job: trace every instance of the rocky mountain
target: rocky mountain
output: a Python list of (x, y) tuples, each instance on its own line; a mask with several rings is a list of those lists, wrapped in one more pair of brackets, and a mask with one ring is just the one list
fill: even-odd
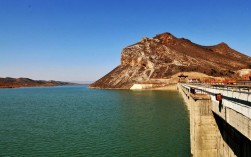
[(55, 86), (70, 85), (74, 83), (63, 82), (57, 81), (50, 80), (52, 81), (35, 80), (34, 80), (27, 78), (13, 78), (8, 77), (4, 78), (0, 78), (0, 88), (11, 88), (26, 87), (43, 86)]
[(121, 64), (106, 75), (89, 86), (91, 88), (130, 88), (135, 83), (139, 83), (149, 81), (156, 79), (169, 79), (173, 75), (179, 72), (200, 72), (211, 76), (224, 77), (233, 77), (236, 75), (236, 71), (242, 69), (251, 69), (251, 57), (245, 55), (231, 48), (224, 42), (211, 46), (204, 46), (196, 44), (187, 39), (181, 38), (177, 38), (169, 33), (163, 33), (151, 38), (144, 38), (139, 42), (123, 49), (121, 56)]

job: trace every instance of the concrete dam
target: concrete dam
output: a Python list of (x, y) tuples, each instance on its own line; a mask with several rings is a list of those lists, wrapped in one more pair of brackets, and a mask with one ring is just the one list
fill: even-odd
[(251, 93), (248, 88), (239, 88), (223, 86), (204, 85), (196, 84), (187, 84), (179, 83), (177, 87), (179, 91), (182, 95), (187, 105), (189, 111), (190, 121), (190, 129), (191, 151), (191, 155), (194, 157), (251, 157)]

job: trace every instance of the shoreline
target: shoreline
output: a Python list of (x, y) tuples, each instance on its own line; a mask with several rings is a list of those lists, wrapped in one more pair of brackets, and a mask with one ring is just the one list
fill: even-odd
[(138, 89), (122, 88), (106, 88), (96, 87), (92, 87), (88, 86), (89, 89), (93, 89), (104, 90), (177, 90), (177, 85), (179, 84), (172, 84), (162, 87), (154, 87), (150, 88)]
[(168, 85), (163, 87), (159, 87), (148, 89), (144, 89), (147, 90), (166, 90), (171, 91), (169, 90), (174, 91), (175, 90), (176, 92), (177, 88), (177, 84), (171, 84), (173, 85)]
[(36, 87), (51, 87), (66, 86), (76, 86), (74, 85), (79, 86), (81, 86), (83, 84), (71, 84), (67, 85), (47, 85), (35, 86), (37, 85), (33, 86), (0, 86), (0, 89), (11, 89), (24, 88), (28, 88), (31, 87), (29, 88)]

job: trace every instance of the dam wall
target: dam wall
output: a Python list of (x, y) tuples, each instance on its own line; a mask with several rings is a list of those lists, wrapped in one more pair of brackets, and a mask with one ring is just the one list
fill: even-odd
[(178, 84), (178, 89), (182, 95), (185, 101), (189, 111), (190, 121), (190, 132), (191, 148), (191, 152), (192, 156), (197, 157), (237, 157), (250, 157), (251, 155), (250, 129), (250, 119), (244, 115), (236, 111), (231, 108), (227, 107), (225, 100), (224, 104), (220, 104), (211, 98), (207, 99), (197, 100), (193, 98), (193, 94), (190, 93), (189, 88), (185, 88)]
[(220, 133), (220, 138), (218, 138), (219, 148), (219, 153), (223, 156), (236, 156), (247, 157), (251, 157), (251, 143), (250, 139), (251, 131), (251, 119), (242, 114), (232, 109), (227, 107), (223, 104), (220, 107), (219, 103), (212, 101), (212, 109), (217, 126)]
[(189, 91), (185, 88), (184, 88), (179, 85), (178, 84), (178, 88), (183, 97), (185, 101), (189, 111), (190, 121), (190, 131), (191, 151), (191, 155), (194, 157), (218, 157), (218, 153), (217, 146), (219, 132), (218, 131), (217, 125), (214, 118), (213, 114), (211, 110), (211, 101), (209, 100), (205, 100), (195, 101), (190, 95)]

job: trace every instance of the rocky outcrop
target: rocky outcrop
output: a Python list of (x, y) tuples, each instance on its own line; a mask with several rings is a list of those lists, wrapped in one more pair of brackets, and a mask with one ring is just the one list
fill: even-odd
[(121, 64), (109, 73), (89, 86), (92, 88), (130, 88), (135, 83), (139, 83), (148, 81), (152, 79), (167, 79), (179, 72), (200, 72), (212, 76), (233, 77), (237, 70), (251, 68), (251, 57), (247, 56), (232, 49), (227, 44), (223, 43), (212, 46), (204, 46), (196, 44), (184, 38), (177, 38), (169, 33), (163, 33), (151, 38), (144, 38), (139, 42), (133, 45), (131, 45), (123, 49), (121, 56)]
[(72, 85), (73, 83), (64, 82), (56, 81), (51, 80), (51, 81), (38, 80), (34, 80), (27, 78), (13, 78), (8, 77), (4, 78), (0, 78), (0, 88), (10, 88), (27, 87), (44, 86), (57, 86), (68, 85)]

